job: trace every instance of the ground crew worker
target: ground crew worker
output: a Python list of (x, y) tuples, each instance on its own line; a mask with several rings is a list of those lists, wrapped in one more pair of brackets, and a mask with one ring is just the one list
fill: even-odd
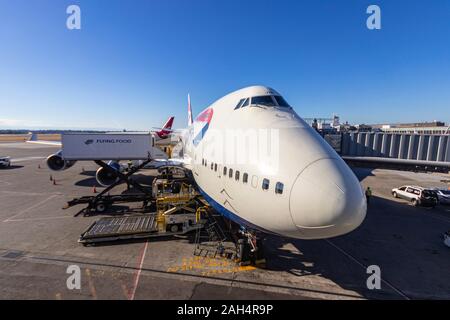
[(371, 191), (370, 187), (367, 187), (366, 191), (365, 192), (367, 203), (368, 205), (370, 201), (370, 197), (372, 196), (372, 189)]

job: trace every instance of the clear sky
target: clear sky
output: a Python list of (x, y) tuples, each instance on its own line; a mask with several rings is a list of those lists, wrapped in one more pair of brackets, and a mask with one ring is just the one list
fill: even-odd
[[(191, 94), (194, 116), (209, 104), (227, 93), (248, 85), (261, 84), (270, 86), (282, 93), (302, 117), (331, 117), (334, 112), (344, 120), (355, 123), (396, 122), (435, 120), (450, 121), (450, 0), (419, 1), (313, 0), (304, 1), (224, 0), (82, 0), (0, 0), (0, 127), (110, 128), (114, 129), (145, 130), (162, 124), (169, 115), (176, 115), (175, 127), (183, 127), (186, 123), (187, 92)], [(66, 25), (66, 7), (75, 3), (81, 7), (81, 30), (67, 30)], [(381, 30), (368, 30), (366, 26), (367, 8), (372, 3), (381, 7)]]

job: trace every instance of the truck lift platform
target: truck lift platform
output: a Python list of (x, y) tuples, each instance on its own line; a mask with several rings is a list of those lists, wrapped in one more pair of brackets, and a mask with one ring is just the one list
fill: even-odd
[(122, 217), (106, 217), (94, 222), (86, 231), (82, 233), (78, 241), (84, 245), (121, 240), (139, 239), (180, 235), (203, 228), (203, 223), (194, 223), (194, 218), (191, 220), (187, 220), (183, 223), (181, 228), (166, 228), (167, 224), (165, 218), (161, 219), (161, 216), (155, 213)]
[(144, 238), (153, 235), (157, 230), (156, 214), (147, 214), (145, 215), (121, 217), (112, 217), (102, 218), (99, 220), (94, 222), (81, 236), (79, 240), (80, 243), (89, 243), (110, 241), (124, 239), (129, 239)]

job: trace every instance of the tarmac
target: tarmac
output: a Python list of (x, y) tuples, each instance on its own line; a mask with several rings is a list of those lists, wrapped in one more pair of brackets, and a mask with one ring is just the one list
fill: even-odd
[[(91, 162), (80, 162), (64, 172), (52, 172), (45, 166), (45, 158), (58, 148), (19, 142), (0, 144), (0, 155), (12, 157), (12, 166), (8, 169), (0, 169), (0, 299), (252, 299), (450, 299), (450, 249), (443, 244), (442, 234), (450, 229), (450, 207), (440, 206), (433, 209), (412, 206), (400, 199), (394, 199), (391, 195), (392, 188), (407, 184), (448, 188), (442, 180), (450, 178), (447, 174), (416, 173), (377, 169), (353, 168), (364, 187), (370, 186), (373, 192), (366, 219), (358, 229), (348, 235), (326, 240), (305, 241), (271, 236), (265, 241), (267, 268), (240, 267), (228, 260), (201, 258), (193, 256), (194, 246), (189, 235), (172, 238), (119, 242), (93, 246), (83, 246), (77, 242), (79, 235), (101, 216), (73, 216), (83, 207), (61, 208), (72, 198), (92, 194), (95, 178), (96, 165)], [(381, 288), (369, 289), (367, 285), (369, 274), (366, 267), (377, 265), (381, 272)], [(80, 289), (67, 286), (72, 274), (67, 269), (78, 267), (80, 271)], [(50, 179), (50, 174), (56, 181), (55, 186)], [(143, 172), (142, 180), (148, 172)]]

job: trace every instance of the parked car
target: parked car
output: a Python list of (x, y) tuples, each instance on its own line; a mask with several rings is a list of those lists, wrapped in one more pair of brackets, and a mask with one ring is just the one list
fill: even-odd
[(433, 189), (437, 194), (438, 195), (439, 203), (447, 205), (450, 205), (450, 190), (445, 190), (439, 189), (435, 188), (437, 189)]
[(417, 206), (421, 205), (424, 206), (429, 206), (433, 207), (437, 205), (438, 201), (438, 196), (436, 191), (416, 186), (403, 186), (401, 187), (392, 189), (392, 195), (396, 198), (401, 198), (409, 201), (412, 205)]
[(0, 167), (9, 167), (11, 165), (10, 158), (11, 157), (0, 157)]

